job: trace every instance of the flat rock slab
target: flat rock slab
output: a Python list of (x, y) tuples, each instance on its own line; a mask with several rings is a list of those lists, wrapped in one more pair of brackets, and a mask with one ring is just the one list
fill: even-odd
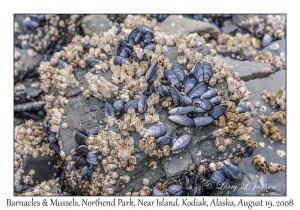
[[(271, 162), (286, 165), (286, 156), (280, 157), (277, 152), (279, 150), (286, 152), (286, 142), (274, 142), (270, 141), (270, 137), (264, 138), (261, 133), (261, 126), (262, 124), (258, 122), (259, 116), (264, 115), (269, 116), (273, 112), (278, 111), (269, 104), (261, 100), (261, 94), (263, 90), (268, 89), (273, 92), (280, 90), (281, 86), (286, 86), (286, 72), (284, 69), (273, 74), (266, 78), (261, 79), (257, 79), (246, 82), (246, 86), (251, 93), (253, 97), (248, 101), (255, 101), (259, 100), (262, 106), (266, 106), (266, 111), (261, 111), (258, 107), (257, 111), (258, 115), (254, 116), (251, 126), (254, 128), (254, 133), (252, 137), (258, 143), (258, 147), (254, 150), (253, 155), (240, 164), (240, 167), (244, 173), (249, 173), (256, 174), (261, 173), (253, 166), (252, 161), (253, 156), (260, 154), (266, 158), (267, 163)], [(268, 172), (266, 176), (269, 186), (275, 188), (273, 191), (279, 194), (284, 195), (286, 194), (286, 172), (280, 171), (279, 172), (272, 174)], [(280, 129), (282, 137), (286, 138), (286, 126), (283, 125), (276, 121), (273, 123)]]
[(271, 65), (267, 63), (261, 63), (245, 61), (241, 61), (237, 60), (227, 57), (223, 57), (226, 63), (234, 67), (234, 71), (239, 73), (239, 76), (242, 80), (247, 81), (253, 79), (268, 77), (269, 75), (274, 73), (278, 71), (279, 69), (274, 67)]
[[(281, 51), (282, 52), (286, 53), (286, 39), (280, 39), (282, 40), (278, 40), (273, 42), (264, 48), (261, 52), (263, 54), (268, 51), (273, 54), (272, 55), (273, 57), (278, 56), (280, 56)], [(272, 48), (277, 45), (278, 45), (278, 48), (276, 49), (272, 49)]]
[(83, 18), (82, 21), (81, 25), (85, 35), (91, 36), (92, 35), (95, 33), (99, 33), (102, 31), (107, 31), (111, 22), (110, 20), (103, 15), (88, 15)]
[(235, 35), (238, 29), (238, 27), (236, 25), (232, 24), (228, 24), (221, 28), (221, 32), (227, 34), (229, 34), (233, 36)]
[(173, 34), (179, 31), (180, 31), (184, 34), (197, 33), (200, 35), (202, 35), (206, 33), (208, 33), (212, 36), (218, 35), (220, 32), (219, 28), (211, 24), (201, 21), (191, 19), (180, 16), (174, 15), (169, 15), (165, 20), (160, 26), (161, 30), (171, 34)]
[(38, 182), (39, 183), (50, 180), (52, 178), (54, 178), (54, 174), (57, 172), (55, 167), (54, 167), (57, 163), (57, 158), (54, 154), (54, 156), (42, 156), (40, 155), (36, 158), (31, 157), (33, 156), (27, 156), (27, 157), (23, 159), (23, 165), (24, 175), (27, 175), (32, 168), (35, 172), (35, 176), (34, 174), (33, 179), (34, 183)]

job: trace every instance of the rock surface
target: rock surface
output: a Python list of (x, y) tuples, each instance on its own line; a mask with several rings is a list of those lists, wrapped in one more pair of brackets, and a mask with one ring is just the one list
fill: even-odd
[(84, 34), (90, 36), (94, 34), (95, 33), (100, 33), (102, 30), (103, 32), (108, 30), (111, 23), (111, 21), (103, 15), (87, 15), (89, 16), (85, 16), (82, 20), (81, 26), (84, 32)]
[(242, 80), (247, 81), (253, 79), (266, 77), (274, 73), (280, 69), (274, 67), (271, 65), (267, 63), (261, 63), (245, 61), (241, 61), (237, 60), (227, 57), (223, 57), (226, 63), (234, 67), (234, 71), (238, 72), (239, 74), (239, 76)]
[[(264, 48), (261, 52), (263, 55), (266, 51), (270, 51), (268, 52), (272, 53), (272, 55), (273, 57), (278, 56), (280, 56), (280, 53), (283, 52), (286, 54), (286, 39), (280, 39), (282, 40), (277, 40), (273, 42)], [(271, 49), (276, 46), (277, 44), (278, 46), (278, 48), (276, 49)]]
[(204, 33), (208, 33), (212, 36), (219, 35), (220, 31), (217, 27), (211, 24), (201, 21), (199, 21), (184, 17), (175, 15), (169, 15), (160, 26), (160, 29), (171, 34), (181, 31), (183, 34), (198, 33), (199, 35), (203, 35)]

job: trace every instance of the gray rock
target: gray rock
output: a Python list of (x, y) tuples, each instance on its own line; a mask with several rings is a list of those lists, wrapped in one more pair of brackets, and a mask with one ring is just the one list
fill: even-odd
[(235, 35), (238, 29), (238, 28), (237, 26), (233, 24), (228, 24), (230, 25), (227, 25), (221, 28), (222, 33), (229, 34), (233, 36)]
[(102, 31), (107, 31), (111, 22), (110, 20), (103, 15), (88, 15), (83, 18), (82, 21), (81, 25), (85, 35), (91, 36), (92, 35), (95, 33), (99, 33)]
[(33, 179), (34, 183), (38, 182), (39, 183), (50, 180), (50, 179), (54, 178), (54, 174), (57, 172), (54, 166), (55, 165), (57, 164), (57, 158), (54, 154), (54, 156), (41, 156), (41, 155), (36, 158), (31, 157), (33, 156), (28, 156), (24, 159), (23, 160), (23, 165), (24, 175), (27, 175), (32, 168), (35, 172), (35, 176), (34, 174)]
[[(278, 40), (273, 42), (264, 48), (261, 52), (263, 54), (268, 51), (273, 54), (272, 55), (273, 57), (278, 56), (280, 56), (280, 53), (283, 52), (286, 54), (286, 39), (280, 39), (282, 40)], [(272, 48), (277, 45), (278, 45), (278, 48), (276, 49), (272, 49)]]
[(234, 67), (234, 71), (238, 72), (239, 74), (239, 76), (242, 80), (247, 81), (253, 79), (267, 77), (271, 74), (272, 74), (278, 71), (279, 69), (274, 67), (271, 65), (267, 63), (261, 63), (245, 61), (241, 61), (237, 60), (227, 57), (223, 57), (226, 63)]
[(169, 15), (165, 20), (160, 26), (160, 30), (173, 34), (179, 31), (180, 31), (184, 34), (197, 33), (200, 35), (205, 34), (203, 33), (208, 33), (212, 36), (218, 35), (221, 31), (217, 27), (211, 24), (201, 21), (199, 21), (184, 17), (175, 15)]
[[(258, 147), (254, 151), (252, 157), (247, 158), (246, 161), (242, 162), (240, 165), (241, 170), (245, 173), (257, 174), (257, 169), (253, 166), (252, 161), (253, 156), (260, 154), (266, 158), (267, 163), (271, 162), (286, 165), (286, 156), (281, 157), (277, 154), (277, 150), (281, 150), (286, 152), (286, 144), (279, 142), (270, 142), (270, 137), (264, 138), (261, 133), (261, 123), (258, 122), (259, 116), (264, 115), (269, 116), (273, 112), (278, 111), (269, 104), (261, 100), (261, 94), (263, 90), (268, 89), (273, 92), (280, 90), (281, 86), (286, 86), (286, 75), (285, 77), (286, 71), (282, 70), (275, 73), (266, 78), (261, 79), (257, 79), (246, 82), (246, 86), (253, 96), (249, 101), (260, 101), (261, 105), (266, 107), (266, 111), (261, 111), (258, 107), (257, 111), (258, 115), (254, 116), (251, 125), (254, 129), (254, 133), (252, 137), (258, 144)], [(267, 180), (270, 187), (274, 187), (274, 189), (268, 189), (271, 190), (282, 195), (286, 195), (286, 172), (281, 171), (273, 174), (267, 173), (266, 176)], [(286, 127), (278, 122), (273, 123), (279, 128), (283, 137), (286, 138)], [(265, 147), (261, 147), (259, 143), (263, 143)]]
[(165, 157), (162, 163), (162, 169), (164, 170), (167, 179), (171, 179), (182, 174), (185, 170), (193, 170), (195, 167), (195, 165), (192, 160), (191, 156), (187, 151), (187, 153), (176, 155), (170, 158), (171, 157)]

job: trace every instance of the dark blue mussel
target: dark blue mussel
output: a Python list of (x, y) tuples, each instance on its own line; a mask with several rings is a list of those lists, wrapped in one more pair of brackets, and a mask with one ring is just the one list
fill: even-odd
[(155, 187), (154, 186), (152, 190), (154, 190), (152, 192), (154, 193), (151, 195), (156, 196), (166, 196), (166, 194), (164, 193), (159, 189)]
[(235, 112), (240, 113), (242, 113), (247, 112), (251, 110), (249, 106), (245, 105), (238, 105), (236, 108)]
[(173, 184), (169, 186), (168, 187), (168, 192), (173, 195), (181, 195), (182, 193), (183, 186), (178, 184)]
[(169, 92), (172, 98), (174, 103), (174, 107), (176, 107), (180, 106), (180, 103), (182, 96), (178, 90), (174, 87), (170, 86), (169, 88)]
[(85, 139), (86, 139), (88, 135), (85, 130), (84, 130), (80, 128), (75, 128), (73, 132), (73, 137), (74, 135), (77, 144), (80, 145), (85, 145)]
[(146, 73), (145, 77), (148, 83), (151, 84), (153, 83), (157, 76), (158, 67), (156, 62), (152, 64)]
[(87, 162), (92, 165), (98, 165), (99, 163), (99, 162), (96, 155), (90, 151), (89, 151), (86, 158)]
[(192, 98), (191, 100), (188, 96), (184, 95), (181, 99), (181, 105), (183, 106), (187, 106), (192, 105), (193, 101), (192, 103)]
[(204, 116), (207, 112), (207, 111), (200, 107), (196, 108), (195, 108), (193, 112), (193, 117), (200, 117)]
[(198, 82), (202, 82), (204, 81), (203, 77), (204, 71), (202, 64), (199, 60), (194, 66), (192, 70), (194, 73), (194, 77), (197, 81)]
[(268, 45), (273, 41), (273, 37), (271, 35), (267, 34), (265, 34), (262, 39), (262, 43), (261, 41), (263, 47), (267, 46)]
[(195, 125), (194, 124), (193, 120), (186, 116), (182, 115), (172, 115), (168, 117), (170, 120), (176, 123), (187, 127), (191, 127)]
[(209, 125), (212, 121), (213, 123), (213, 118), (210, 116), (204, 116), (202, 117), (198, 117), (193, 119), (195, 126), (203, 127), (204, 126)]
[(195, 78), (189, 78), (187, 79), (186, 79), (184, 83), (183, 90), (185, 93), (189, 93), (195, 85), (197, 82)]
[(96, 67), (94, 66), (100, 63), (101, 62), (103, 62), (101, 60), (97, 59), (89, 59), (86, 61), (88, 65), (92, 68)]
[(150, 44), (148, 45), (143, 49), (144, 53), (148, 51), (155, 51), (156, 47), (154, 44)]
[(162, 136), (161, 136), (155, 141), (158, 143), (162, 145), (168, 145), (170, 143), (171, 139), (167, 134)]
[(203, 81), (206, 83), (208, 83), (212, 75), (212, 73), (213, 73), (211, 64), (208, 62), (204, 62), (203, 65), (204, 72), (203, 75)]
[(214, 171), (210, 178), (210, 179), (213, 183), (217, 185), (223, 183), (226, 179), (226, 175), (223, 171), (219, 170), (215, 171)]
[(123, 108), (125, 110), (123, 111), (127, 113), (128, 109), (131, 108), (135, 109), (135, 111), (138, 107), (138, 100), (131, 100), (129, 101), (125, 104)]
[(210, 112), (210, 116), (214, 119), (216, 119), (222, 115), (226, 110), (228, 106), (227, 104), (222, 104), (218, 106), (217, 106), (211, 111)]
[(116, 100), (115, 102), (114, 100), (113, 107), (118, 111), (120, 111), (123, 107), (124, 103), (123, 100)]
[(243, 156), (245, 157), (249, 157), (252, 156), (253, 152), (253, 148), (250, 146), (248, 146), (245, 150), (245, 152)]
[(202, 108), (207, 111), (209, 111), (213, 109), (213, 104), (208, 100), (202, 100), (201, 103), (201, 108)]
[(165, 77), (169, 80), (172, 85), (173, 83), (175, 87), (178, 88), (179, 88), (180, 84), (180, 79), (178, 75), (175, 71), (168, 69), (167, 68), (164, 72)]
[(113, 60), (113, 62), (115, 65), (130, 64), (130, 63), (126, 58), (119, 56), (115, 56)]
[(213, 88), (209, 90), (203, 94), (200, 98), (201, 100), (208, 99), (212, 98), (212, 97), (216, 96), (217, 92), (217, 89), (215, 88)]
[(84, 166), (82, 169), (81, 176), (82, 180), (86, 175), (88, 178), (91, 178), (93, 171), (93, 165), (88, 165), (90, 166)]
[(104, 108), (105, 117), (106, 116), (110, 116), (115, 117), (115, 113), (113, 105), (107, 102), (106, 103), (106, 104)]
[(210, 103), (211, 101), (214, 105), (218, 105), (222, 100), (222, 97), (218, 95), (210, 99)]
[(181, 82), (182, 81), (183, 82), (185, 78), (185, 72), (184, 71), (179, 64), (175, 64), (172, 66), (172, 70), (179, 76)]
[(190, 91), (188, 96), (192, 99), (196, 97), (201, 97), (207, 90), (207, 86), (203, 84), (199, 83), (198, 84), (194, 86), (192, 90)]
[(224, 161), (221, 167), (222, 171), (226, 174), (227, 177), (231, 179), (236, 180), (242, 179), (242, 173), (241, 169), (237, 166), (227, 161)]
[(185, 107), (178, 107), (174, 108), (171, 110), (169, 112), (170, 115), (180, 115), (189, 113), (194, 111), (195, 108), (192, 106), (187, 106)]
[(151, 125), (146, 132), (144, 136), (144, 138), (146, 138), (150, 136), (154, 136), (156, 138), (164, 135), (164, 133), (165, 135), (167, 131), (164, 125), (162, 124), (153, 124), (155, 125)]
[(62, 60), (58, 60), (58, 67), (59, 69), (63, 69), (63, 68), (67, 67), (68, 63), (67, 62)]
[(143, 94), (140, 94), (138, 102), (138, 110), (140, 113), (144, 113), (146, 111), (147, 105), (146, 101), (147, 97)]
[(179, 153), (189, 144), (190, 140), (190, 135), (184, 135), (180, 137), (174, 142), (173, 141), (172, 147), (169, 149), (171, 150), (173, 154), (177, 154)]
[(50, 143), (49, 147), (52, 151), (53, 149), (57, 155), (60, 155), (60, 148), (58, 144), (53, 142), (51, 143)]

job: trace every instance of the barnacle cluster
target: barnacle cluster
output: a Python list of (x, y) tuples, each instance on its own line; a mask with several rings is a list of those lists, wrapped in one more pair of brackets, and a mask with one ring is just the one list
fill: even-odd
[(286, 171), (286, 166), (276, 163), (270, 162), (270, 164), (268, 166), (269, 170), (271, 173), (275, 173), (279, 171)]
[(250, 57), (254, 57), (258, 55), (258, 51), (261, 47), (261, 41), (257, 38), (253, 36), (250, 36), (250, 34), (244, 34), (238, 33), (234, 36), (232, 36), (228, 34), (219, 34), (218, 37), (217, 42), (214, 40), (212, 40), (212, 44), (214, 44), (217, 51), (217, 52), (222, 54), (223, 50), (228, 51), (233, 54), (233, 56), (237, 59), (243, 59), (242, 55), (237, 54), (242, 51), (246, 56)]
[(248, 29), (251, 32), (257, 34), (255, 35), (263, 34), (267, 33), (277, 39), (281, 39), (285, 38), (285, 15), (267, 15), (266, 21), (261, 17), (258, 15), (248, 15), (246, 19), (239, 22), (237, 24)]
[(286, 89), (283, 85), (279, 91), (271, 92), (271, 91), (267, 89), (262, 92), (262, 97), (261, 95), (262, 100), (269, 104), (275, 108), (277, 108), (282, 111), (285, 111), (286, 109)]
[[(14, 152), (14, 181), (16, 186), (21, 180), (21, 175), (25, 172), (22, 170), (23, 164), (23, 158), (25, 158), (29, 155), (36, 158), (40, 155), (54, 155), (54, 151), (50, 149), (48, 144), (43, 141), (46, 136), (46, 134), (43, 130), (42, 126), (37, 125), (33, 120), (28, 120), (23, 124), (15, 127)], [(24, 180), (22, 181), (27, 184), (32, 182), (31, 178), (34, 174), (34, 171), (29, 173), (29, 176), (23, 176)]]
[[(254, 57), (254, 61), (257, 62), (270, 63), (272, 65), (281, 69), (285, 69), (286, 67), (286, 56), (284, 52), (281, 52), (279, 56), (273, 56), (271, 52), (267, 51), (265, 53), (261, 54), (256, 54)], [(276, 43), (272, 44), (270, 47), (271, 49), (273, 45), (275, 47), (272, 49), (277, 49), (276, 47)]]
[(268, 168), (266, 160), (262, 155), (258, 154), (257, 155), (253, 157), (253, 163), (257, 170), (259, 170), (265, 173), (268, 172)]
[(260, 119), (263, 123), (261, 127), (261, 131), (265, 139), (267, 135), (269, 135), (271, 139), (275, 141), (279, 141), (281, 142), (285, 140), (281, 134), (281, 133), (280, 129), (276, 126), (274, 124), (274, 120), (273, 116), (266, 116), (262, 115), (261, 117), (260, 115)]

